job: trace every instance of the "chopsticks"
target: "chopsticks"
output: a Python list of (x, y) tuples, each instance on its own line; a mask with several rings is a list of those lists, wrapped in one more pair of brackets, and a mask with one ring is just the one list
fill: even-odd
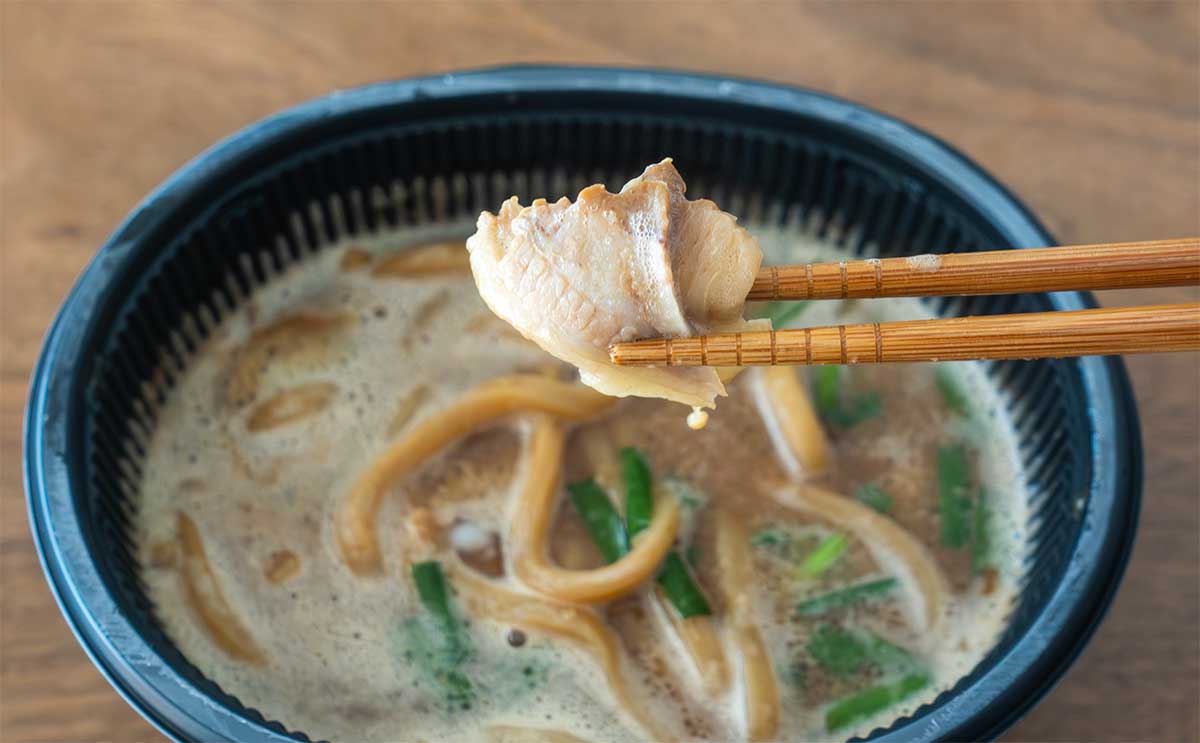
[(761, 268), (746, 300), (798, 300), (998, 294), (1097, 289), (1144, 288), (1200, 284), (1200, 237), (1169, 240), (1105, 244), (872, 259)]
[(671, 339), (657, 339), (616, 344), (609, 348), (612, 363), (625, 366), (749, 366), (795, 364), (844, 364), (1059, 357), (1200, 350), (1200, 303), (1172, 305), (856, 324), (775, 331), (760, 331)]
[[(1055, 357), (1200, 350), (1200, 303), (1189, 304), (855, 324), (812, 328), (720, 334), (692, 338), (654, 339), (615, 344), (609, 348), (612, 363), (628, 366), (743, 366), (793, 364), (843, 364)], [(958, 295), (1101, 288), (1138, 288), (1200, 284), (1200, 238), (1175, 240), (854, 261), (769, 268), (759, 272), (749, 299), (796, 299)]]

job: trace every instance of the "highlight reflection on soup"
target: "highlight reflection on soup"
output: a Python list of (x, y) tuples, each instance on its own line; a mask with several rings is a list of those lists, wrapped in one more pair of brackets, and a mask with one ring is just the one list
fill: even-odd
[[(215, 328), (161, 408), (145, 454), (138, 520), (146, 585), (167, 634), (202, 672), (246, 705), (314, 738), (349, 741), (564, 741), (844, 739), (890, 722), (946, 690), (981, 659), (1004, 628), (1024, 552), (1025, 492), (1017, 474), (1014, 436), (995, 390), (974, 364), (754, 369), (735, 378), (704, 431), (688, 431), (681, 406), (664, 400), (606, 398), (491, 314), (477, 293), (461, 242), (432, 245), (429, 235), (410, 233), (328, 249), (281, 274)], [(777, 325), (921, 318), (930, 313), (916, 300), (750, 306), (750, 314), (773, 314)], [(753, 229), (770, 265), (838, 257), (800, 229)]]

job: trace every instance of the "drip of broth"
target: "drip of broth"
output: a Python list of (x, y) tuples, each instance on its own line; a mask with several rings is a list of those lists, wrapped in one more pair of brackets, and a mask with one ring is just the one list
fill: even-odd
[[(552, 731), (595, 743), (648, 739), (635, 716), (621, 708), (594, 656), (543, 632), (473, 616), (450, 575), (451, 608), (465, 623), (472, 653), (462, 667), (475, 693), (450, 703), (413, 657), (404, 622), (425, 613), (408, 572), (416, 560), (448, 560), (457, 546), (484, 576), (506, 571), (505, 541), (522, 445), (521, 426), (504, 424), (472, 433), (426, 462), (389, 491), (375, 525), (383, 557), (380, 575), (356, 576), (342, 561), (333, 528), (336, 512), (354, 481), (396, 437), (486, 380), (516, 372), (560, 373), (555, 361), (489, 314), (467, 273), (447, 268), (413, 276), (373, 275), (370, 267), (397, 250), (445, 236), (412, 232), (339, 245), (288, 269), (228, 317), (198, 352), (160, 410), (145, 456), (137, 520), (144, 582), (166, 633), (197, 668), (248, 707), (316, 739), (365, 741), (558, 740), (537, 731)], [(891, 574), (863, 543), (822, 518), (790, 510), (773, 496), (792, 479), (756, 406), (751, 374), (732, 381), (703, 430), (688, 430), (685, 407), (659, 400), (623, 399), (613, 414), (570, 430), (562, 469), (565, 483), (592, 475), (621, 502), (619, 477), (597, 471), (594, 444), (641, 449), (659, 482), (668, 478), (686, 484), (680, 545), (720, 624), (725, 605), (717, 585), (711, 514), (718, 509), (743, 515), (753, 542), (755, 584), (746, 588), (776, 676), (780, 706), (779, 740), (840, 740), (869, 731), (925, 704), (971, 670), (997, 641), (1013, 603), (1025, 549), (1026, 495), (1017, 460), (1016, 439), (998, 392), (975, 363), (938, 366), (970, 403), (969, 417), (948, 409), (931, 365), (866, 366), (846, 372), (846, 390), (878, 394), (882, 413), (830, 433), (835, 464), (817, 483), (849, 498), (870, 484), (891, 498), (889, 516), (931, 550), (951, 590), (937, 633), (917, 634), (906, 624), (902, 592), (820, 617), (797, 615), (800, 599)], [(681, 739), (723, 741), (745, 739), (739, 685), (709, 696), (673, 632), (649, 584), (600, 610), (621, 641), (621, 673), (632, 694)], [(830, 671), (809, 649), (818, 633), (839, 630), (877, 635), (906, 650), (931, 680), (918, 694), (830, 733), (824, 717), (831, 703), (885, 680), (886, 672), (867, 663), (849, 672)], [(987, 571), (972, 566), (970, 549), (945, 547), (940, 540), (937, 450), (953, 443), (967, 447), (974, 481), (988, 492), (990, 543)], [(228, 653), (197, 610), (174, 554), (180, 512), (194, 521), (221, 597), (266, 660), (251, 664)], [(808, 325), (931, 317), (923, 303), (903, 300), (812, 303), (797, 322)], [(554, 524), (552, 557), (579, 570), (603, 564), (581, 520), (565, 497)], [(768, 265), (844, 257), (799, 229), (752, 229), (762, 244)], [(829, 570), (798, 578), (796, 564), (823, 539), (841, 532), (849, 544)], [(425, 531), (451, 535), (434, 542)]]

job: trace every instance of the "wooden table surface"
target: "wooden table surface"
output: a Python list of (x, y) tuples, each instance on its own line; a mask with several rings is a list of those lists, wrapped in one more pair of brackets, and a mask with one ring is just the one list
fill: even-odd
[[(0, 741), (155, 741), (162, 737), (125, 704), (94, 669), (67, 629), (46, 587), (28, 533), (20, 471), (20, 430), (28, 377), (48, 322), (82, 266), (137, 199), (210, 143), (273, 111), (334, 89), (390, 78), (515, 61), (676, 67), (796, 83), (861, 101), (928, 129), (962, 149), (1015, 190), (1066, 244), (1200, 235), (1200, 3), (1050, 2), (983, 3), (717, 3), (337, 4), (0, 2), (0, 323), (0, 602)], [(1130, 568), (1112, 611), (1081, 659), (1046, 700), (1004, 737), (1010, 741), (1192, 741), (1200, 738), (1200, 523), (1200, 354), (1129, 358), (1146, 444), (1146, 489), (1140, 536)], [(1105, 295), (1105, 305), (1196, 300), (1197, 291), (1182, 289)]]

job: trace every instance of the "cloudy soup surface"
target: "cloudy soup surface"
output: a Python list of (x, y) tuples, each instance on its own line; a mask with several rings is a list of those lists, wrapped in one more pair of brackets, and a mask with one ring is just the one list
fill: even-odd
[[(197, 352), (159, 410), (146, 448), (136, 517), (143, 577), (162, 627), (190, 661), (225, 691), (291, 730), (330, 741), (638, 741), (845, 740), (907, 715), (967, 674), (998, 640), (1012, 608), (1025, 552), (1027, 500), (1011, 421), (981, 366), (972, 363), (754, 369), (733, 378), (703, 431), (687, 428), (687, 407), (661, 400), (604, 397), (487, 311), (471, 279), (460, 227), (436, 233), (413, 231), (341, 244), (287, 268), (231, 313)], [(748, 305), (748, 316), (771, 315), (780, 327), (928, 318), (932, 313), (916, 299)], [(750, 227), (771, 266), (847, 257), (802, 230)], [(679, 523), (666, 559), (637, 573), (668, 515)]]

